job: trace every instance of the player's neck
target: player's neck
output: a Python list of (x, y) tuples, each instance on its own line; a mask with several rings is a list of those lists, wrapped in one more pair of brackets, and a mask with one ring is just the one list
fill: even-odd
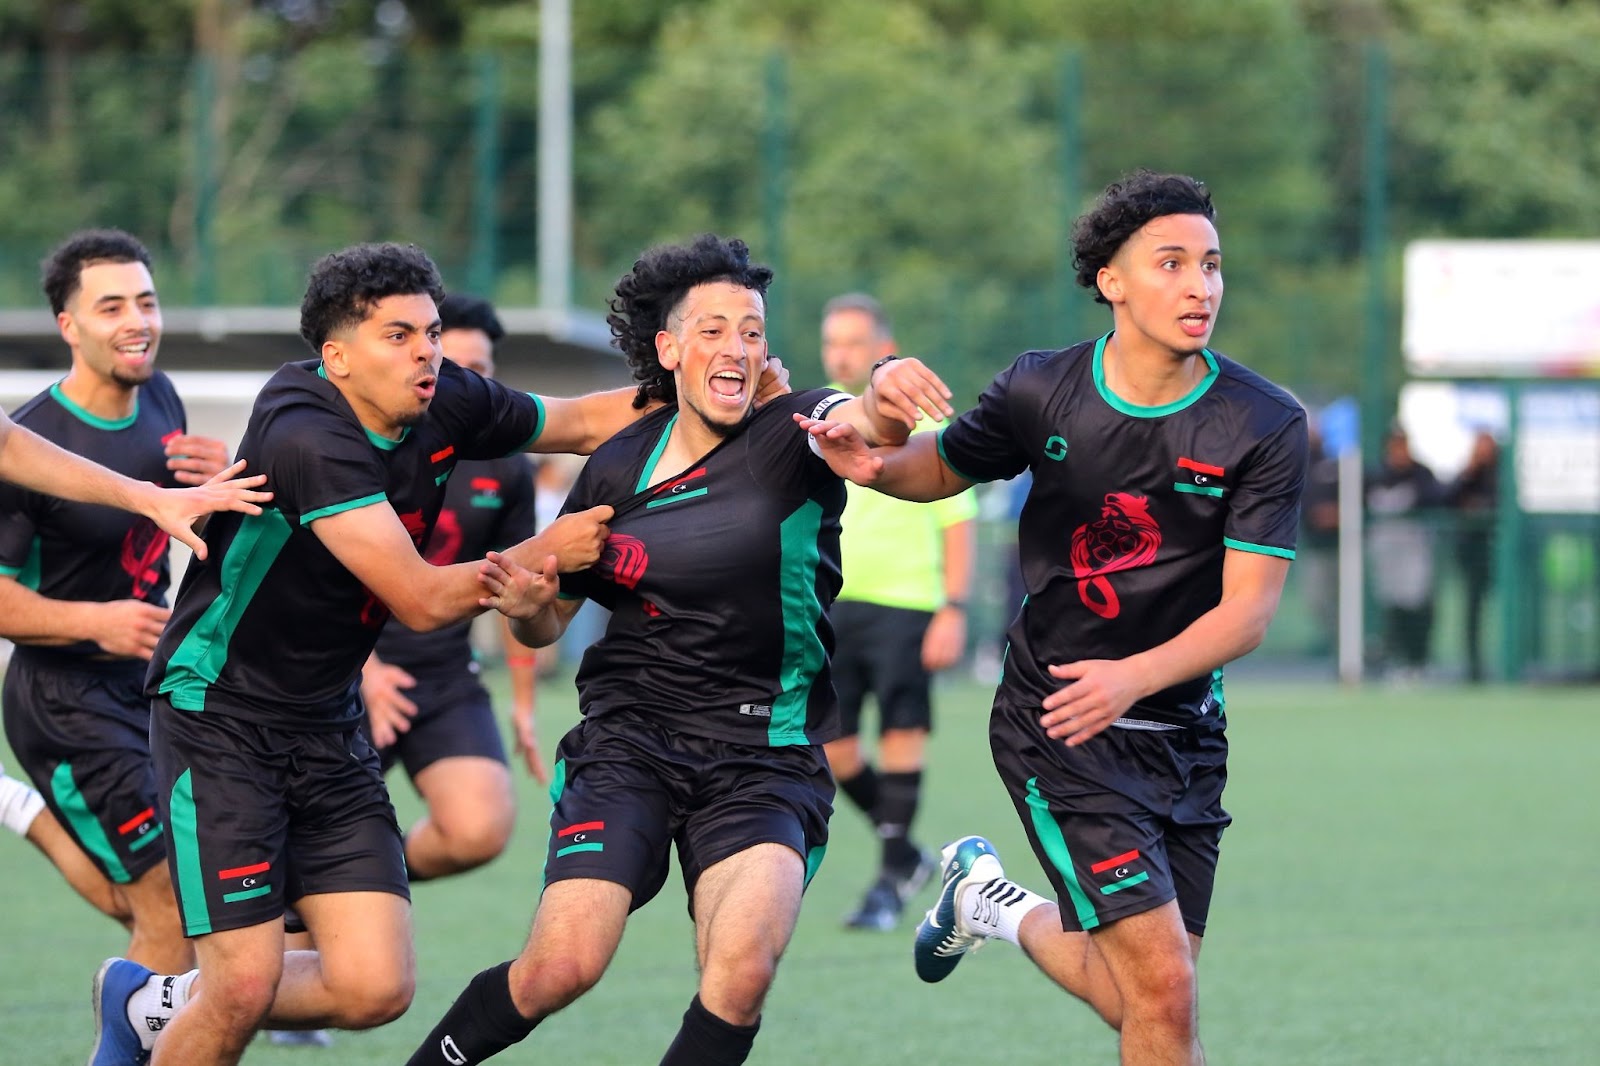
[(114, 422), (129, 418), (136, 411), (139, 386), (127, 385), (95, 373), (75, 364), (60, 384), (61, 392), (75, 405), (96, 418)]
[(1106, 343), (1102, 356), (1102, 370), (1106, 387), (1118, 398), (1132, 405), (1143, 407), (1156, 407), (1180, 401), (1190, 394), (1209, 372), (1210, 368), (1202, 353), (1182, 354), (1144, 338), (1136, 339), (1119, 331), (1113, 333)]
[(665, 447), (654, 471), (652, 485), (673, 476), (699, 460), (723, 441), (724, 437), (710, 429), (693, 410), (681, 407), (679, 415), (674, 421)]

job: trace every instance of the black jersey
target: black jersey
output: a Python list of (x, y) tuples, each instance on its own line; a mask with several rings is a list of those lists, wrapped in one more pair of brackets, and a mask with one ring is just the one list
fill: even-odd
[(444, 361), (434, 397), (424, 416), (396, 442), (367, 432), (337, 389), (323, 376), (319, 360), (286, 364), (271, 378), (258, 396), (239, 449), (253, 472), (266, 474), (274, 498), (259, 517), (229, 511), (212, 516), (206, 530), (209, 559), (189, 566), (147, 677), (147, 693), (166, 696), (179, 710), (216, 712), (270, 726), (317, 730), (346, 729), (361, 713), (354, 695), (362, 666), (389, 611), (344, 567), (309, 527), (318, 518), (386, 501), (394, 508), (417, 546), (425, 543), (439, 513), (445, 485), (459, 461), (504, 456), (530, 444), (542, 426), (543, 409), (536, 398), (515, 392)]
[(648, 490), (677, 412), (673, 408), (653, 412), (603, 445), (588, 462), (569, 495), (565, 512), (605, 504), (618, 507), (601, 559), (591, 570), (561, 577), (563, 597), (591, 597), (613, 611), (606, 632), (584, 655), (577, 678), (581, 710), (592, 717), (622, 710), (653, 716), (684, 732), (754, 746), (822, 743), (838, 735), (838, 714), (828, 663), (834, 640), (827, 614), (840, 586), (839, 530), (846, 497), (843, 484), (814, 453), (790, 415), (824, 410), (849, 396), (830, 390), (815, 390), (774, 399), (752, 415), (739, 433), (693, 467)]
[[(57, 600), (106, 602), (133, 598), (164, 606), (170, 578), (168, 535), (147, 518), (111, 507), (72, 502), (6, 483), (0, 484), (0, 570), (42, 595)], [(58, 383), (26, 402), (12, 416), (13, 420), (59, 446), (134, 479), (170, 486), (178, 484), (166, 466), (165, 441), (186, 431), (185, 411), (169, 379), (158, 371), (139, 388), (132, 415), (116, 421), (96, 417), (68, 399)], [(48, 653), (74, 656), (103, 654), (96, 644), (86, 641), (47, 649)]]
[[(442, 508), (422, 555), (433, 565), (443, 566), (484, 557), (489, 550), (502, 550), (535, 534), (533, 465), (526, 455), (517, 454), (494, 460), (461, 462), (448, 481)], [(394, 620), (383, 629), (375, 649), (380, 659), (406, 669), (459, 670), (471, 660), (470, 619), (430, 633), (417, 633)]]
[[(1153, 647), (1177, 635), (1220, 601), (1225, 548), (1293, 558), (1307, 451), (1305, 413), (1291, 395), (1234, 361), (1206, 350), (1210, 373), (1186, 398), (1160, 407), (1131, 406), (1107, 389), (1101, 368), (1106, 337), (1057, 352), (1025, 352), (986, 389), (977, 405), (940, 434), (940, 454), (954, 472), (974, 482), (1009, 478), (1031, 467), (1034, 480), (1019, 520), (1019, 552), (1027, 595), (1011, 629), (1000, 694), (1033, 706), (1064, 684), (1049, 676), (1046, 666), (1086, 659), (1120, 659)], [(1130, 720), (1185, 726), (1222, 711), (1221, 670), (1148, 696), (1125, 715)]]

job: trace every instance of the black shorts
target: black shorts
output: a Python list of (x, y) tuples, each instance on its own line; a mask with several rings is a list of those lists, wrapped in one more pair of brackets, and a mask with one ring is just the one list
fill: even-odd
[(990, 736), (995, 763), (1039, 860), (1056, 890), (1064, 930), (1088, 930), (1176, 899), (1187, 931), (1204, 935), (1222, 834), (1232, 820), (1220, 804), (1226, 780), (1227, 740), (1221, 728), (1150, 731), (1110, 727), (1076, 748), (1048, 737), (1038, 722), (1041, 709), (1018, 710), (997, 700), (991, 717)]
[(581, 720), (560, 742), (553, 771), (551, 829), (545, 868), (545, 882), (592, 877), (625, 886), (633, 893), (631, 909), (642, 907), (664, 887), (674, 842), (692, 913), (694, 887), (703, 870), (758, 844), (778, 842), (804, 858), (808, 885), (826, 850), (835, 784), (820, 745), (753, 747), (677, 732), (639, 715), (616, 713)]
[(379, 769), (379, 759), (358, 728), (327, 732), (292, 731), (258, 725), (217, 713), (181, 711), (159, 696), (152, 701), (151, 746), (163, 813), (171, 829), (169, 865), (188, 937), (275, 921), (303, 895), (378, 890), (409, 899), (400, 830)]
[(55, 817), (107, 878), (118, 884), (130, 884), (165, 859), (167, 842), (161, 817), (157, 813), (157, 793), (149, 749), (149, 702), (143, 694), (145, 663), (133, 660), (64, 662), (41, 661), (19, 649), (7, 669), (3, 688), (4, 724), (8, 744)]
[(930, 675), (922, 665), (922, 643), (933, 613), (855, 601), (836, 601), (828, 614), (835, 632), (835, 650), (829, 664), (838, 698), (843, 736), (859, 735), (863, 701), (870, 694), (878, 707), (880, 733), (893, 729), (931, 729)]
[[(412, 779), (434, 762), (451, 757), (483, 757), (507, 764), (507, 756), (489, 693), (478, 678), (476, 664), (467, 669), (450, 668), (447, 672), (411, 671), (418, 684), (402, 693), (419, 708), (407, 732), (400, 734), (393, 745), (378, 750), (384, 774), (398, 761)], [(368, 720), (362, 717), (364, 732)]]

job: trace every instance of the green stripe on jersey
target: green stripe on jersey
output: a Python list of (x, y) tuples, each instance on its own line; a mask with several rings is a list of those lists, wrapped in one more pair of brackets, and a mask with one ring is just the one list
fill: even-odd
[(37, 592), (41, 579), (41, 539), (36, 535), (31, 540), (27, 557), (22, 567), (0, 567), (0, 574), (15, 579), (21, 586)]
[(823, 512), (821, 503), (809, 499), (781, 523), (780, 532), (779, 588), (783, 625), (783, 648), (779, 677), (780, 692), (774, 704), (768, 730), (768, 743), (773, 746), (807, 744), (806, 721), (812, 686), (825, 661), (825, 651), (816, 630), (823, 611), (815, 589), (821, 557), (818, 541)]
[(266, 509), (259, 515), (245, 515), (222, 560), (219, 592), (180, 643), (169, 661), (158, 691), (168, 696), (175, 708), (192, 711), (203, 711), (207, 687), (217, 680), (226, 663), (232, 636), (255, 594), (294, 530), (285, 517), (276, 509)]
[(985, 483), (986, 479), (975, 477), (960, 470), (950, 459), (945, 449), (944, 438), (947, 427), (938, 431), (937, 448), (939, 456), (944, 465), (963, 480), (977, 484)]
[(136, 393), (132, 412), (124, 418), (113, 420), (102, 418), (93, 414), (70, 399), (61, 388), (61, 381), (51, 385), (49, 391), (52, 398), (70, 413), (84, 423), (94, 428), (109, 431), (117, 431), (129, 428), (137, 421), (139, 410), (138, 399)]
[(1026, 782), (1026, 799), (1035, 833), (1047, 856), (1060, 874), (1068, 890), (1068, 894), (1081, 927), (1085, 932), (1095, 928), (1101, 923), (1089, 898), (1078, 881), (1069, 848), (1058, 824), (1050, 813), (1048, 803), (1039, 792), (1036, 777)]
[(1174, 482), (1173, 489), (1178, 492), (1216, 497), (1223, 497), (1224, 489), (1217, 486), (1210, 486), (1181, 482)]
[(1224, 543), (1226, 547), (1248, 552), (1273, 556), (1292, 560), (1296, 557), (1294, 550), (1240, 541), (1232, 538), (1224, 537)]
[(644, 491), (650, 487), (650, 480), (670, 439), (671, 432), (679, 416), (675, 413), (668, 421), (662, 431), (659, 439), (642, 468), (635, 489), (636, 493)]
[(536, 425), (532, 434), (513, 454), (529, 450), (537, 441), (542, 433), (546, 423), (546, 410), (544, 402), (540, 396), (532, 393), (526, 393), (534, 401), (536, 408)]
[(345, 502), (324, 507), (302, 515), (300, 519), (300, 526), (307, 526), (318, 519), (347, 511), (369, 506), (386, 500), (386, 493), (380, 492), (368, 496)]
[(129, 884), (132, 879), (120, 860), (103, 827), (89, 809), (86, 799), (76, 784), (70, 763), (63, 761), (57, 765), (51, 779), (52, 795), (58, 807), (66, 818), (73, 832), (86, 851), (100, 861), (110, 879), (117, 884)]
[(211, 933), (212, 927), (205, 891), (205, 882), (198, 838), (198, 820), (193, 791), (192, 770), (186, 769), (174, 784), (169, 803), (169, 823), (172, 833), (172, 854), (177, 870), (177, 894), (183, 915), (186, 935), (192, 937)]

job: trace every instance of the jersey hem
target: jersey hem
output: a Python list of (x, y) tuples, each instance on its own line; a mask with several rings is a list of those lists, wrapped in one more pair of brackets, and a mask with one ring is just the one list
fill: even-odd
[(1262, 545), (1236, 540), (1232, 538), (1224, 537), (1224, 543), (1226, 547), (1257, 554), (1262, 554), (1292, 560), (1296, 558), (1295, 550), (1266, 545)]
[(309, 512), (301, 516), (299, 524), (303, 527), (320, 518), (371, 505), (383, 501), (387, 498), (385, 493), (380, 492), (348, 502), (332, 505)]

